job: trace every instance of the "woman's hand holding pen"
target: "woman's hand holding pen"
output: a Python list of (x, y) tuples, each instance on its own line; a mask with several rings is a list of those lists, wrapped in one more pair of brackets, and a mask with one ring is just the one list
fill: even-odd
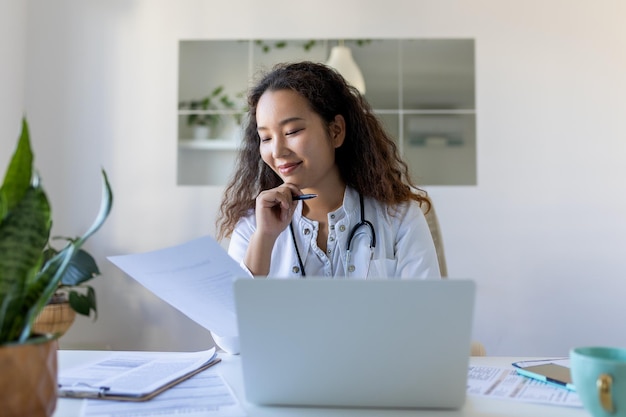
[(271, 253), (275, 242), (278, 236), (290, 224), (298, 199), (312, 198), (310, 196), (304, 197), (297, 186), (286, 183), (273, 189), (263, 191), (257, 196), (255, 213), (257, 226), (256, 230), (251, 236), (244, 261), (251, 273), (256, 276), (265, 276), (269, 272)]
[(300, 190), (293, 184), (286, 183), (273, 189), (263, 191), (257, 196), (256, 203), (256, 210), (257, 232), (264, 236), (269, 237), (274, 239), (287, 227), (290, 222), (297, 203), (293, 196), (297, 196), (302, 194)]

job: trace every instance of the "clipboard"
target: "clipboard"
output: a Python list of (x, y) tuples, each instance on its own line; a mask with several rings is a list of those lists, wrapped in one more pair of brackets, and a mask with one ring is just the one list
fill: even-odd
[(125, 401), (140, 402), (149, 400), (153, 398), (174, 386), (213, 366), (221, 361), (221, 358), (214, 357), (209, 361), (199, 367), (176, 378), (171, 380), (151, 391), (139, 394), (112, 390), (109, 386), (92, 386), (85, 384), (81, 384), (70, 386), (66, 386), (59, 384), (57, 389), (58, 397), (80, 399), (95, 399)]
[(547, 359), (541, 360), (521, 361), (512, 363), (518, 374), (572, 391), (576, 390), (571, 375), (568, 358), (558, 358), (556, 359)]

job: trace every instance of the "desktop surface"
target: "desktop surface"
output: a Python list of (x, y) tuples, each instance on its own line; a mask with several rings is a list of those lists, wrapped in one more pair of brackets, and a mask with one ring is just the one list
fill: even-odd
[[(468, 395), (464, 406), (458, 410), (373, 409), (351, 408), (281, 407), (258, 406), (247, 402), (245, 398), (240, 356), (235, 356), (227, 354), (219, 354), (223, 361), (214, 367), (229, 385), (249, 417), (318, 417), (331, 416), (336, 417), (369, 416), (384, 417), (388, 416), (445, 417), (533, 417), (537, 416), (548, 417), (589, 417), (588, 413), (581, 408), (528, 403), (511, 400), (504, 400), (480, 397)], [(105, 351), (59, 350), (59, 368), (64, 369), (98, 359), (112, 352)], [(77, 417), (81, 415), (81, 400), (60, 398), (53, 417)], [(470, 357), (470, 365), (501, 367), (510, 366), (512, 362), (523, 360), (529, 360), (534, 358), (506, 357), (485, 357)]]

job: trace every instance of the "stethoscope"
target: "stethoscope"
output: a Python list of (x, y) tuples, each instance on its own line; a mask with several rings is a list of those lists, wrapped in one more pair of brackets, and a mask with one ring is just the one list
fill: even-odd
[[(371, 237), (370, 238), (370, 250), (376, 246), (376, 234), (372, 223), (364, 218), (364, 202), (363, 197), (359, 192), (360, 212), (360, 220), (350, 231), (346, 248), (346, 265), (348, 265), (350, 261), (351, 245), (356, 233), (358, 229), (364, 226), (369, 228)], [(296, 240), (292, 221), (289, 225), (293, 243), (295, 248), (302, 277), (306, 276), (304, 265), (301, 256)]]

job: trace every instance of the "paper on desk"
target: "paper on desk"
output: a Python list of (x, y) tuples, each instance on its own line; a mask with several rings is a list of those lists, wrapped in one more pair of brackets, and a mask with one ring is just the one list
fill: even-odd
[(481, 366), (469, 366), (467, 394), (471, 395), (514, 400), (525, 402), (577, 407), (581, 408), (582, 404), (578, 396), (575, 392), (540, 381), (519, 375), (514, 368)]
[(216, 370), (209, 369), (173, 387), (149, 401), (143, 402), (106, 401), (98, 400), (87, 400), (81, 415), (85, 417), (160, 417), (164, 415), (183, 415), (187, 417), (199, 416), (206, 417), (241, 417), (247, 415), (228, 386)]
[(232, 283), (235, 279), (249, 277), (248, 273), (241, 268), (213, 238), (206, 236), (180, 245), (145, 253), (107, 257), (110, 261), (149, 290), (203, 327), (223, 337), (237, 336), (237, 326)]
[(101, 360), (72, 368), (59, 371), (58, 384), (60, 393), (69, 392), (71, 398), (71, 392), (84, 393), (96, 393), (105, 386), (107, 395), (138, 397), (146, 395), (191, 372), (200, 369), (204, 365), (214, 360), (216, 356), (215, 347), (206, 351), (192, 352), (113, 352)]

